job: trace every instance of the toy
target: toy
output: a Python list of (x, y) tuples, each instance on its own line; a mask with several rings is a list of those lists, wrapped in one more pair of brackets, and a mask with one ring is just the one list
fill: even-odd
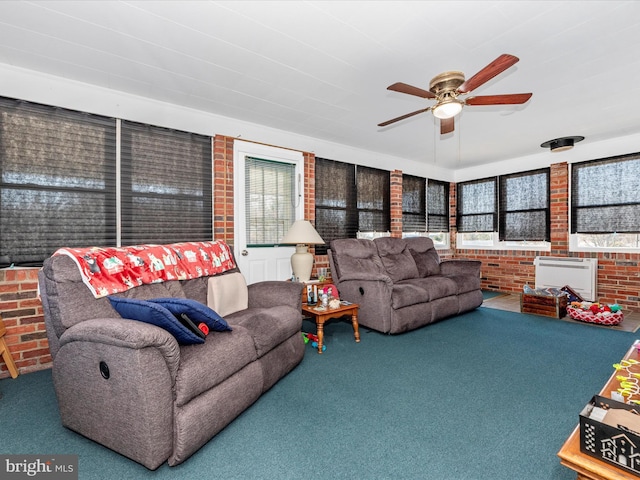
[[(640, 404), (640, 400), (631, 397), (637, 397), (640, 392), (640, 387), (639, 382), (640, 374), (636, 373), (640, 362), (633, 359), (627, 359), (613, 365), (613, 366), (617, 372), (627, 373), (625, 375), (617, 375), (616, 378), (620, 383), (620, 388), (616, 391), (628, 400), (625, 401), (629, 404)], [(635, 368), (636, 372), (631, 370)]]
[(314, 342), (316, 343), (316, 347), (319, 340), (317, 336), (317, 335), (312, 334), (310, 333), (302, 332), (302, 335), (304, 339), (304, 342), (305, 344), (309, 342), (309, 341)]
[[(302, 332), (302, 335), (304, 339), (304, 343), (306, 344), (310, 341), (313, 348), (317, 349), (318, 347), (318, 343), (319, 341), (318, 336), (310, 333)], [(323, 353), (326, 349), (326, 345), (323, 345), (322, 349)]]

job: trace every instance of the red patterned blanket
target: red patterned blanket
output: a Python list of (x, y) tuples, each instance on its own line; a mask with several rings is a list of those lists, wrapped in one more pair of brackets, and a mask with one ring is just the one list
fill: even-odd
[(53, 255), (66, 255), (71, 257), (79, 267), (84, 282), (97, 298), (124, 291), (141, 285), (172, 280), (184, 280), (221, 273), (235, 267), (230, 247), (222, 241), (190, 242), (163, 245), (146, 245), (123, 247), (113, 247), (65, 248), (57, 250)]

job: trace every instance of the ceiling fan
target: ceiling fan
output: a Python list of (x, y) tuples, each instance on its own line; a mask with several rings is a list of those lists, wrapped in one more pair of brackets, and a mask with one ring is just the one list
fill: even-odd
[(428, 91), (423, 89), (399, 82), (390, 86), (386, 89), (429, 99), (435, 99), (437, 103), (432, 106), (377, 124), (382, 127), (427, 111), (432, 111), (433, 115), (440, 119), (441, 134), (453, 133), (454, 127), (454, 117), (462, 110), (463, 106), (512, 105), (523, 104), (531, 98), (532, 93), (495, 95), (483, 96), (473, 96), (466, 99), (459, 98), (469, 93), (512, 66), (520, 60), (511, 54), (503, 54), (466, 81), (462, 71), (448, 71), (435, 76), (430, 82)]

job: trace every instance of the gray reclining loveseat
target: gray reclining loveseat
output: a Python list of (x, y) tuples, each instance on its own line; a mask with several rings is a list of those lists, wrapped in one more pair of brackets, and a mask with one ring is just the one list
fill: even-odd
[(340, 298), (360, 305), (358, 319), (360, 325), (380, 332), (394, 334), (418, 328), (444, 318), (472, 310), (481, 305), (483, 300), (480, 284), (480, 261), (468, 260), (451, 260), (441, 261), (431, 239), (427, 237), (398, 238), (382, 237), (374, 240), (360, 239), (337, 239), (330, 243), (329, 256), (332, 278), (339, 292)]

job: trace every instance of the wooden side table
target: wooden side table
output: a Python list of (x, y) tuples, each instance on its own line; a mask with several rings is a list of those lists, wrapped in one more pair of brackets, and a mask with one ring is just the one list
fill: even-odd
[(18, 375), (18, 371), (13, 360), (11, 353), (8, 348), (6, 344), (4, 336), (6, 332), (6, 327), (0, 316), (0, 355), (4, 360), (10, 373), (12, 378), (16, 378)]
[(359, 306), (358, 304), (341, 305), (340, 307), (334, 309), (326, 308), (319, 306), (311, 306), (303, 302), (302, 309), (303, 313), (315, 320), (317, 330), (318, 344), (318, 353), (322, 355), (324, 325), (325, 321), (334, 318), (351, 315), (352, 325), (353, 326), (355, 342), (360, 343), (359, 327), (357, 318), (357, 314)]

